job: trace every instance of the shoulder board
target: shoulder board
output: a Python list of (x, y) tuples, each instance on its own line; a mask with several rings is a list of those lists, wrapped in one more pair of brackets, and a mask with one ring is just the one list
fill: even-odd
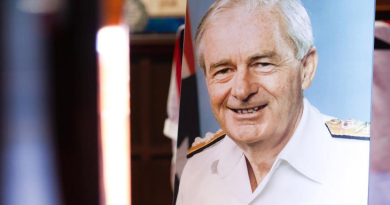
[(325, 124), (333, 138), (351, 139), (362, 140), (370, 140), (370, 123), (359, 121), (360, 120), (351, 119), (344, 121), (343, 121), (339, 119), (333, 119), (331, 120), (326, 122)]
[(203, 139), (199, 137), (195, 139), (195, 140), (192, 146), (188, 151), (187, 154), (187, 158), (190, 158), (196, 154), (201, 152), (205, 149), (211, 146), (224, 138), (227, 135), (222, 131), (220, 131), (215, 134), (209, 133), (207, 133), (205, 138)]

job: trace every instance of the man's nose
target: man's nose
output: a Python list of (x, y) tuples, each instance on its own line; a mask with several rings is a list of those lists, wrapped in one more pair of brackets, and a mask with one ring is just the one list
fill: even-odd
[(246, 69), (243, 70), (239, 71), (237, 71), (232, 89), (232, 95), (237, 99), (243, 101), (247, 101), (253, 94), (257, 93), (258, 89), (258, 85), (255, 81), (254, 83), (250, 72)]

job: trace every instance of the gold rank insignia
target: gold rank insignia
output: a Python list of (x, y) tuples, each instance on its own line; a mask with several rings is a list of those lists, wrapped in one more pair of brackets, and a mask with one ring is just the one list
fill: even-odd
[(359, 121), (360, 120), (351, 119), (344, 121), (343, 121), (339, 119), (333, 119), (325, 123), (332, 137), (337, 138), (349, 139), (366, 140), (370, 140), (370, 123)]
[(187, 154), (187, 158), (191, 158), (191, 157), (216, 143), (224, 138), (227, 135), (221, 130), (219, 130), (215, 133), (207, 133), (205, 137), (204, 138), (196, 137), (194, 141), (191, 148), (188, 150)]

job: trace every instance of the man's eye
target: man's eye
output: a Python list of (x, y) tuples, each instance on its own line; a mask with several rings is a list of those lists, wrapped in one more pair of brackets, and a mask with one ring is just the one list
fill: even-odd
[(217, 72), (215, 73), (218, 74), (225, 74), (229, 72), (229, 69), (224, 69), (220, 70)]
[(268, 66), (272, 64), (269, 63), (257, 63), (260, 65), (264, 67), (264, 66)]
[(254, 66), (255, 70), (261, 72), (269, 72), (273, 70), (275, 66), (274, 65), (274, 64), (262, 62), (263, 63), (255, 63)]
[(226, 69), (222, 69), (216, 72), (215, 71), (214, 77), (218, 79), (221, 79), (226, 77), (230, 74), (228, 73), (231, 73), (231, 69), (227, 68)]

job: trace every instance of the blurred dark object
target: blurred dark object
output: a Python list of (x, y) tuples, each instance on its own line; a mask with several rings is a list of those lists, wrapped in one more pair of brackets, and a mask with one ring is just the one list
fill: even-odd
[(390, 21), (390, 1), (386, 0), (376, 0), (376, 15), (375, 19), (378, 20)]
[(95, 40), (98, 27), (100, 1), (90, 0), (68, 0), (66, 6), (59, 15), (53, 17), (57, 20), (54, 24), (51, 34), (50, 49), (52, 72), (52, 98), (55, 139), (57, 149), (59, 181), (61, 185), (63, 204), (82, 205), (90, 204), (95, 205), (100, 204), (99, 195), (98, 137), (97, 92), (98, 87), (97, 80), (97, 60), (95, 48)]

